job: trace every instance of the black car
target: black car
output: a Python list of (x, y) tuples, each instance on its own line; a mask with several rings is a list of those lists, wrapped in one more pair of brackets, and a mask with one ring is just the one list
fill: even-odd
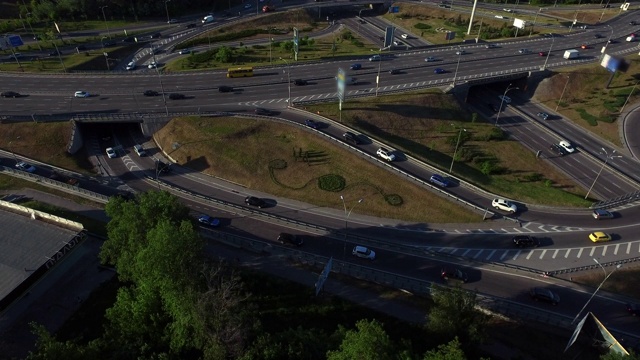
[(360, 143), (358, 138), (356, 134), (346, 131), (343, 135), (344, 140), (355, 145), (357, 145)]
[(311, 119), (305, 119), (305, 125), (309, 127), (314, 129), (318, 129), (320, 125), (319, 123)]
[(152, 39), (159, 38), (161, 37), (161, 33), (155, 33), (150, 36)]
[(400, 72), (400, 70), (396, 69), (390, 69), (389, 72), (389, 74), (393, 75), (401, 73)]
[(604, 37), (600, 34), (596, 34), (598, 33), (594, 34), (594, 37), (596, 38), (600, 38)]
[(171, 171), (170, 166), (171, 164), (166, 163), (160, 160), (158, 160), (156, 166), (156, 170), (160, 172), (158, 173), (168, 173)]
[(104, 48), (105, 47), (115, 46), (116, 45), (115, 41), (105, 41), (103, 44)]
[(560, 156), (562, 156), (566, 154), (566, 151), (562, 147), (557, 144), (553, 144), (551, 145), (550, 146), (550, 150)]
[(255, 110), (255, 114), (259, 115), (263, 115), (270, 116), (274, 114), (273, 111), (263, 108), (256, 108)]
[(169, 96), (170, 99), (173, 100), (185, 99), (187, 97), (183, 94), (179, 93), (171, 93)]
[(263, 199), (257, 197), (251, 196), (249, 196), (245, 198), (245, 204), (252, 206), (254, 206), (260, 208), (266, 207), (267, 204), (266, 203)]
[(134, 37), (126, 37), (122, 39), (121, 42), (125, 43), (129, 42), (133, 42), (135, 41)]
[(640, 305), (636, 304), (628, 303), (626, 304), (626, 308), (629, 314), (633, 316), (640, 316)]
[(299, 236), (287, 233), (281, 233), (278, 237), (278, 242), (285, 245), (290, 245), (300, 246), (304, 243), (303, 242), (302, 238)]
[(195, 28), (196, 26), (196, 24), (194, 23), (189, 23), (191, 24), (186, 24), (185, 27), (188, 28)]
[(6, 91), (8, 92), (4, 92), (0, 93), (0, 96), (7, 98), (16, 98), (21, 96), (22, 95), (18, 93), (13, 91)]
[(629, 24), (630, 25), (634, 26), (638, 24), (637, 23), (636, 21), (630, 21)]
[(233, 87), (227, 86), (219, 86), (218, 89), (218, 91), (222, 93), (233, 92)]
[(486, 104), (488, 105), (489, 109), (495, 112), (498, 112), (499, 109), (498, 108), (495, 104), (491, 103)]
[(157, 96), (160, 94), (156, 91), (152, 90), (148, 90), (144, 91), (143, 95), (146, 96)]
[(530, 290), (530, 296), (536, 301), (541, 301), (549, 303), (553, 305), (557, 305), (560, 301), (560, 296), (550, 290), (537, 287), (535, 287)]
[(467, 283), (468, 282), (468, 278), (467, 274), (463, 271), (457, 268), (450, 268), (446, 267), (441, 269), (441, 278), (444, 280), (455, 280), (459, 281), (463, 283)]
[(49, 53), (49, 56), (56, 56), (61, 55), (61, 53), (57, 51), (53, 51)]
[(308, 82), (305, 80), (301, 79), (297, 79), (292, 83), (297, 86), (301, 86), (308, 85)]
[(518, 235), (513, 237), (513, 242), (515, 246), (522, 247), (537, 247), (540, 245), (539, 240), (535, 237), (527, 235)]

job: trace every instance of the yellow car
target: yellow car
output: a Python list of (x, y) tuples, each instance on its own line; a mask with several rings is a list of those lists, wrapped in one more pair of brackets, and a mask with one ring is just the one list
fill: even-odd
[(594, 232), (590, 234), (589, 235), (589, 239), (593, 242), (602, 242), (609, 241), (611, 240), (611, 236), (609, 234), (602, 232)]

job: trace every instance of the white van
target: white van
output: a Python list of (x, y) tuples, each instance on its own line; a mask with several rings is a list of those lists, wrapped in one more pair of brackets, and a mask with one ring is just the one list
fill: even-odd
[(134, 150), (138, 156), (142, 157), (147, 155), (146, 152), (142, 146), (142, 145), (137, 144), (135, 145), (134, 146)]
[(128, 63), (126, 67), (126, 70), (134, 70), (136, 67), (136, 62), (134, 61), (132, 61)]
[(204, 17), (202, 21), (203, 24), (212, 22), (214, 21), (214, 17), (212, 15), (208, 15)]

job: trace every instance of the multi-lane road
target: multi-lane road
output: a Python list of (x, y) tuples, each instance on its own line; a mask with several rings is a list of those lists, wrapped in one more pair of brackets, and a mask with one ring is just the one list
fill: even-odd
[[(520, 216), (521, 225), (504, 221), (480, 226), (446, 227), (445, 231), (438, 231), (433, 224), (399, 224), (395, 221), (353, 215), (349, 220), (352, 235), (372, 237), (415, 246), (411, 254), (381, 247), (375, 266), (385, 270), (436, 281), (441, 264), (423, 254), (440, 253), (470, 259), (468, 266), (472, 281), (467, 287), (484, 289), (491, 294), (526, 303), (526, 290), (534, 284), (556, 289), (564, 301), (553, 311), (573, 317), (578, 306), (586, 301), (588, 292), (549, 279), (516, 277), (484, 267), (482, 261), (508, 262), (546, 271), (593, 263), (592, 257), (600, 258), (602, 262), (640, 256), (636, 223), (640, 209), (633, 207), (618, 210), (622, 216), (607, 222), (595, 223), (588, 212), (529, 206)], [(2, 115), (26, 115), (148, 112), (152, 113), (213, 111), (250, 112), (255, 105), (281, 109), (280, 116), (300, 125), (308, 115), (285, 109), (289, 85), (285, 67), (256, 68), (255, 77), (247, 79), (227, 79), (224, 72), (162, 75), (144, 73), (96, 75), (58, 75), (0, 74), (2, 87), (29, 95), (15, 99), (0, 99)], [(458, 86), (474, 79), (502, 73), (528, 71), (542, 66), (555, 67), (573, 63), (561, 58), (564, 51), (587, 43), (591, 49), (581, 50), (583, 60), (595, 60), (610, 34), (622, 40), (608, 45), (609, 54), (625, 54), (637, 51), (635, 43), (626, 43), (623, 38), (635, 29), (627, 23), (631, 15), (627, 15), (607, 25), (565, 36), (498, 43), (496, 48), (487, 49), (483, 44), (461, 45), (467, 54), (456, 55), (457, 46), (384, 54), (383, 62), (370, 62), (365, 58), (291, 66), (289, 77), (306, 79), (311, 84), (292, 88), (292, 101), (336, 97), (334, 76), (338, 67), (348, 69), (355, 61), (363, 65), (361, 70), (349, 71), (359, 82), (349, 86), (347, 97), (374, 91), (376, 74), (381, 73), (380, 92), (452, 83), (455, 76)], [(588, 134), (579, 132), (567, 121), (556, 119), (542, 123), (534, 117), (539, 108), (527, 101), (526, 93), (510, 92), (515, 102), (501, 113), (500, 125), (533, 150), (542, 149), (549, 158), (548, 145), (563, 137), (579, 144), (579, 152), (560, 158), (547, 159), (573, 175), (579, 183), (586, 185), (594, 178), (602, 159), (597, 158), (599, 148), (611, 145)], [(130, 149), (134, 144), (145, 142), (136, 129), (124, 126), (115, 130), (112, 139), (105, 142), (95, 137), (86, 140), (109, 173), (122, 179), (131, 187), (141, 191), (152, 189), (155, 185), (143, 179), (144, 175), (153, 177), (155, 164), (152, 158), (138, 158)], [(295, 202), (284, 199), (273, 199), (278, 205), (263, 211), (322, 226), (327, 230), (318, 232), (304, 226), (290, 230), (305, 235), (305, 250), (328, 256), (343, 257), (345, 246), (341, 232), (345, 215), (332, 209), (304, 210)], [(233, 203), (241, 203), (245, 195), (270, 196), (219, 182), (176, 165), (171, 175), (163, 176), (166, 183)], [(272, 242), (282, 230), (282, 224), (257, 222), (249, 213), (230, 214), (205, 201), (187, 197), (185, 201), (196, 211), (227, 218), (227, 231)], [(593, 191), (604, 198), (637, 190), (638, 173), (636, 161), (626, 156), (609, 164), (616, 172), (605, 169)], [(632, 333), (637, 330), (637, 323), (624, 316), (624, 307), (616, 300), (595, 298), (590, 309), (602, 311), (606, 324)], [(449, 191), (479, 206), (489, 206), (491, 196), (464, 184)], [(530, 250), (513, 250), (509, 239), (515, 233), (529, 233), (542, 238), (542, 247)], [(409, 158), (392, 166), (421, 178), (427, 178), (435, 170)], [(596, 228), (614, 233), (617, 241), (599, 246), (589, 244), (586, 235)], [(164, 102), (162, 97), (144, 97), (141, 92), (148, 89), (160, 90), (161, 86), (166, 93), (177, 92), (187, 95), (187, 99)], [(116, 159), (108, 159), (100, 154), (114, 141), (124, 149)], [(487, 115), (486, 99), (471, 90), (470, 103)], [(339, 138), (345, 129), (336, 123), (330, 123), (323, 133)], [(352, 150), (372, 155), (378, 145), (375, 141)], [(82, 99), (72, 97), (76, 90), (85, 90), (95, 95)], [(219, 85), (234, 86), (235, 92), (218, 93)], [(494, 103), (500, 92), (484, 87)], [(433, 74), (436, 67), (447, 70), (445, 74)], [(390, 75), (388, 69), (401, 69), (400, 74)], [(550, 50), (550, 56), (539, 56), (537, 52)], [(428, 56), (436, 57), (436, 62), (424, 62)], [(522, 48), (530, 49), (531, 53), (519, 53)], [(39, 165), (40, 171), (47, 171), (46, 165)]]

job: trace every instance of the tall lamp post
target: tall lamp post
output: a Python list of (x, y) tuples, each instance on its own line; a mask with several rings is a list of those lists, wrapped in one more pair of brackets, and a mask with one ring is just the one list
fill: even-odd
[(617, 269), (621, 268), (622, 265), (618, 264), (615, 269), (608, 274), (607, 273), (603, 266), (600, 264), (596, 258), (592, 258), (602, 269), (605, 275), (605, 277), (582, 308), (575, 317), (572, 321), (571, 324), (575, 323), (575, 322), (588, 305), (593, 298), (602, 286), (606, 281)]
[(615, 155), (616, 151), (617, 150), (613, 150), (611, 154), (608, 153), (605, 148), (601, 148), (603, 152), (599, 153), (605, 155), (605, 160), (602, 165), (601, 168), (598, 173), (587, 193), (585, 197), (585, 199), (587, 199), (591, 191), (595, 185), (601, 173), (608, 162), (608, 161), (613, 159), (616, 158), (620, 158), (623, 156), (619, 155)]
[(495, 126), (498, 126), (498, 123), (502, 108), (503, 108), (504, 100), (506, 96), (506, 95), (510, 90), (519, 89), (519, 87), (512, 87), (511, 88), (512, 84), (509, 84), (509, 85), (503, 94), (501, 101), (500, 106), (496, 119)]
[(151, 52), (153, 55), (153, 63), (156, 65), (155, 68), (159, 81), (161, 89), (163, 99), (163, 103), (165, 108), (166, 116), (169, 116), (166, 98), (166, 94), (165, 93), (163, 84), (156, 59), (155, 52), (156, 54), (155, 48), (154, 50), (152, 46)]
[(26, 19), (29, 26), (34, 39), (36, 42), (40, 51), (42, 51), (42, 48), (40, 44), (39, 45), (39, 40), (36, 34), (35, 34), (29, 19), (29, 16), (32, 14), (29, 12), (27, 13), (26, 14)]
[[(459, 133), (459, 134), (454, 152), (452, 159), (452, 161), (450, 166), (449, 173), (451, 174), (458, 148), (461, 138), (462, 133), (467, 131), (465, 129), (461, 127)], [(453, 123), (452, 126), (455, 126)]]
[(288, 88), (288, 97), (289, 95), (288, 102), (288, 106), (291, 107), (291, 90), (290, 71), (290, 62), (285, 59), (281, 57), (280, 56), (280, 60), (284, 60), (287, 65), (288, 71), (287, 69)]
[(557, 112), (564, 94), (568, 85), (570, 78), (571, 74), (570, 72), (567, 76), (567, 82), (566, 82), (560, 97), (557, 103), (557, 105), (555, 109), (555, 112)]
[(341, 194), (340, 197), (341, 201), (342, 199), (345, 215), (345, 232), (343, 250), (343, 258), (346, 258), (346, 247), (348, 235), (348, 220), (353, 209), (359, 204), (363, 202), (363, 200), (361, 197), (357, 202), (357, 203), (353, 205), (349, 211), (347, 211), (346, 203), (344, 198)]
[(455, 71), (452, 85), (455, 86), (457, 75), (458, 70), (460, 62), (460, 60), (462, 53), (461, 47), (458, 44), (458, 49), (457, 54), (458, 52), (458, 57), (456, 69)]
[(166, 4), (172, 0), (165, 0), (165, 7), (167, 18), (167, 23), (170, 23), (170, 19), (168, 9), (168, 5)]
[(530, 32), (529, 37), (531, 37), (534, 30), (535, 25), (537, 20), (537, 18), (539, 14), (543, 9), (544, 8), (539, 8), (538, 12), (537, 12), (532, 25)]
[(610, 35), (601, 52), (601, 58), (604, 57), (605, 54), (609, 44), (610, 44), (611, 39), (613, 35), (613, 29), (610, 25), (606, 25), (610, 28), (611, 32)]
[(555, 36), (553, 36), (552, 39), (552, 41), (544, 63), (541, 69), (543, 71), (545, 70), (548, 62), (549, 57), (552, 51), (552, 48), (554, 44), (555, 38)]
[(100, 7), (102, 11), (103, 17), (106, 27), (108, 34), (109, 39), (111, 40), (111, 37), (109, 28), (108, 24), (106, 20), (106, 17), (104, 9), (108, 7), (108, 5), (107, 5)]

